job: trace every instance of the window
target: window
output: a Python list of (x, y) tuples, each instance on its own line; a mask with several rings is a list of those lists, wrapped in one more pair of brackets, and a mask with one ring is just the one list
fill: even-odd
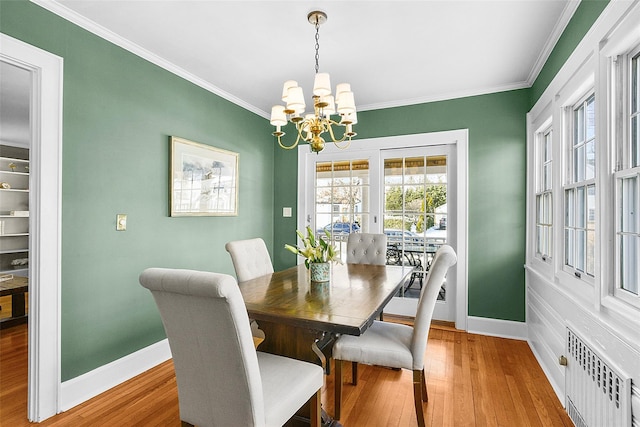
[(552, 131), (550, 128), (537, 134), (536, 137), (537, 180), (536, 185), (536, 255), (546, 262), (552, 255), (552, 219), (553, 215), (552, 194)]
[(620, 108), (622, 112), (621, 141), (622, 149), (618, 151), (622, 158), (617, 161), (620, 168), (616, 173), (616, 195), (617, 209), (616, 218), (617, 286), (617, 295), (623, 297), (638, 296), (640, 275), (638, 266), (640, 259), (640, 223), (638, 217), (638, 211), (640, 199), (640, 45), (626, 55), (622, 61), (623, 73), (629, 76), (621, 80), (627, 83), (623, 89), (624, 94)]
[[(527, 303), (538, 316), (543, 305), (553, 306), (557, 311), (549, 322), (573, 316), (576, 306), (583, 313), (593, 312), (593, 319), (618, 327), (640, 329), (640, 31), (640, 2), (633, 2), (616, 9), (609, 7), (599, 18), (546, 88), (527, 115), (527, 236), (526, 259), (528, 290), (533, 297)], [(567, 297), (561, 306), (552, 300), (554, 289)], [(547, 145), (553, 146), (552, 154), (547, 152)]]
[(574, 272), (576, 277), (582, 278), (584, 273), (593, 278), (595, 271), (595, 198), (596, 193), (595, 174), (595, 95), (591, 94), (582, 100), (573, 107), (570, 115), (571, 133), (569, 152), (569, 169), (564, 190), (565, 198), (565, 215), (564, 238), (565, 266)]

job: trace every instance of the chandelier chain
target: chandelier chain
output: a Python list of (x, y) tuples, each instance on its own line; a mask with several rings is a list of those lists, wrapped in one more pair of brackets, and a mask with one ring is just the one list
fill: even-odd
[(315, 42), (316, 40), (315, 47), (315, 69), (316, 75), (319, 71), (319, 25), (320, 25), (317, 18), (316, 17), (315, 28), (316, 32), (315, 37)]

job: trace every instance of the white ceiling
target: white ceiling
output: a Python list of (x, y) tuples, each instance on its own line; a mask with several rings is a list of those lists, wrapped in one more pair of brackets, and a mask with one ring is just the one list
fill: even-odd
[(309, 99), (315, 64), (315, 30), (306, 17), (309, 11), (318, 9), (327, 12), (328, 22), (320, 27), (320, 70), (331, 73), (332, 83), (350, 82), (359, 111), (418, 103), (526, 87), (532, 84), (551, 49), (578, 5), (578, 0), (365, 1), (361, 0), (321, 1), (201, 1), (31, 0), (36, 3), (266, 118), (272, 105), (279, 102), (283, 81), (290, 79), (298, 80)]

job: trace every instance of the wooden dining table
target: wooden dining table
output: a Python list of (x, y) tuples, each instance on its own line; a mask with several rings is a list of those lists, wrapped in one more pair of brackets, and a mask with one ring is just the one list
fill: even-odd
[[(407, 275), (411, 273), (412, 267), (403, 266), (352, 264), (332, 264), (330, 282), (311, 282), (308, 269), (303, 264), (238, 283), (250, 318), (256, 320), (260, 329), (266, 334), (257, 350), (307, 361), (321, 365), (329, 375), (332, 344), (339, 334), (362, 335), (380, 314), (402, 285)], [(286, 426), (308, 425), (309, 408), (306, 404)], [(323, 427), (341, 427), (340, 423), (332, 419), (323, 408), (321, 418)]]
[(373, 322), (396, 293), (412, 269), (406, 266), (351, 264), (332, 264), (330, 282), (310, 282), (308, 269), (302, 264), (284, 270), (238, 283), (250, 317), (256, 320), (260, 329), (265, 332), (265, 339), (259, 346), (259, 350), (321, 364), (329, 374), (329, 365), (325, 361), (330, 355), (332, 342), (340, 334), (361, 335)]

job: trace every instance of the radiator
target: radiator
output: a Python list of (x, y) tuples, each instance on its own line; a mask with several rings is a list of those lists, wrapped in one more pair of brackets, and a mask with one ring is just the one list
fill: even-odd
[(567, 328), (568, 361), (565, 375), (566, 409), (576, 427), (631, 427), (631, 379), (615, 368), (613, 364), (602, 355), (598, 353), (590, 346), (573, 330)]

